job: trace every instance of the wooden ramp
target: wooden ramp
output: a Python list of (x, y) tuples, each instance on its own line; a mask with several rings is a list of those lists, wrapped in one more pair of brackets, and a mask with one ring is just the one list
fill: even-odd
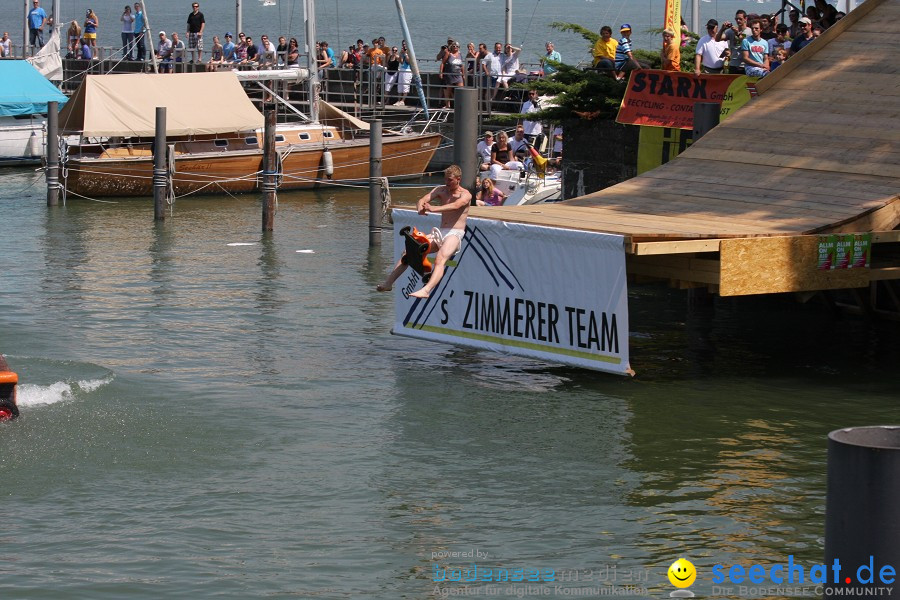
[[(627, 251), (637, 256), (720, 252), (722, 241), (737, 238), (765, 238), (853, 232), (889, 232), (875, 236), (875, 242), (896, 242), (894, 229), (900, 224), (900, 68), (893, 58), (900, 54), (900, 0), (868, 0), (758, 84), (759, 96), (666, 165), (609, 188), (558, 204), (517, 207), (472, 208), (472, 216), (550, 226), (600, 231), (625, 235)], [(685, 264), (680, 267), (644, 269), (645, 274), (719, 289), (726, 256), (704, 255), (711, 260), (702, 276)], [(745, 287), (737, 294), (863, 286), (859, 269), (852, 280), (831, 286), (832, 279), (808, 285)], [(633, 260), (628, 271), (639, 274), (639, 264)]]

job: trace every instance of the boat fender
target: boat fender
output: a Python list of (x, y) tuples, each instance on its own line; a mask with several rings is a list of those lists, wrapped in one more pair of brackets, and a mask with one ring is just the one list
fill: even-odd
[(405, 264), (409, 266), (422, 277), (423, 283), (427, 283), (431, 276), (433, 266), (427, 257), (431, 244), (430, 240), (422, 233), (413, 227), (407, 226), (400, 230), (400, 235), (405, 238), (405, 247), (406, 251), (400, 260)]
[(325, 175), (330, 178), (334, 175), (334, 168), (333, 157), (331, 151), (325, 150), (322, 155), (322, 159), (324, 170)]
[(41, 150), (42, 142), (38, 137), (36, 132), (32, 131), (28, 142), (27, 149), (28, 155), (32, 157), (41, 156)]

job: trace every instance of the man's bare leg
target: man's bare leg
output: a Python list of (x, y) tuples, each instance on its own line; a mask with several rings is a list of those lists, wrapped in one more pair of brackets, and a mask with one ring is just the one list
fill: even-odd
[(460, 245), (460, 240), (458, 236), (454, 235), (446, 237), (437, 255), (431, 277), (426, 285), (421, 289), (416, 292), (410, 293), (410, 297), (423, 298), (428, 298), (431, 292), (439, 283), (443, 276), (446, 263), (456, 252)]
[(397, 262), (394, 268), (388, 276), (385, 282), (376, 286), (376, 291), (383, 292), (391, 291), (393, 284), (402, 274), (408, 266), (401, 261)]

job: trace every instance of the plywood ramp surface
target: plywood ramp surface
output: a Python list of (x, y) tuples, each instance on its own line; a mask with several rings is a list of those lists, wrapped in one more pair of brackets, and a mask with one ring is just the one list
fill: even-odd
[(789, 235), (894, 228), (900, 224), (900, 63), (894, 60), (900, 49), (900, 0), (868, 0), (758, 84), (760, 95), (673, 160), (652, 171), (595, 193), (553, 205), (472, 208), (473, 215), (503, 220), (615, 233), (640, 240), (747, 237)]

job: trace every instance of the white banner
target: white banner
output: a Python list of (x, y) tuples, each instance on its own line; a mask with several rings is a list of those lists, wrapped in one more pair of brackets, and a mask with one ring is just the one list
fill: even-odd
[[(421, 277), (410, 268), (395, 282), (395, 334), (473, 347), (620, 374), (633, 374), (629, 366), (627, 285), (623, 236), (469, 218), (462, 246), (428, 299), (411, 298), (408, 294), (422, 287)], [(426, 234), (439, 225), (439, 215), (421, 216), (411, 210), (393, 210), (395, 259), (399, 259), (405, 248), (404, 238), (395, 232), (411, 225)]]

